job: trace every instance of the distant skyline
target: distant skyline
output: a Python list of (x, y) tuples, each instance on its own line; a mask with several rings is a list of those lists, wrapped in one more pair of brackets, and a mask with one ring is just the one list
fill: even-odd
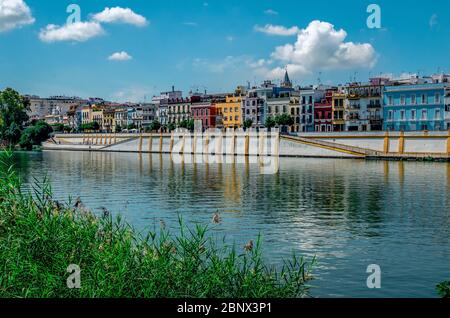
[[(232, 92), (237, 85), (258, 84), (264, 79), (281, 80), (286, 66), (294, 84), (344, 84), (354, 79), (360, 82), (379, 75), (398, 76), (409, 73), (430, 74), (450, 71), (448, 53), (450, 49), (450, 3), (446, 0), (424, 1), (363, 1), (359, 0), (329, 1), (289, 1), (223, 0), (191, 1), (171, 0), (163, 1), (13, 0), (0, 0), (0, 89), (11, 86), (24, 94), (99, 97), (114, 101), (149, 101), (151, 97), (174, 86), (185, 93), (191, 90), (214, 92)], [(367, 6), (375, 2), (381, 9), (381, 27), (372, 29), (367, 26)], [(77, 6), (81, 9), (79, 22), (77, 18)]]

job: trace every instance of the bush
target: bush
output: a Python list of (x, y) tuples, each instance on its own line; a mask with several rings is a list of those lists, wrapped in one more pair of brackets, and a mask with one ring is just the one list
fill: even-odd
[(44, 141), (48, 139), (50, 135), (53, 131), (52, 127), (43, 121), (36, 121), (34, 125), (27, 128), (23, 131), (19, 141), (19, 145), (22, 149), (31, 150), (35, 146), (39, 146)]
[[(19, 178), (11, 167), (11, 153), (2, 153), (0, 160), (0, 260), (2, 267), (0, 274), (0, 297), (212, 297), (302, 297), (308, 294), (307, 281), (309, 277), (311, 263), (307, 263), (300, 258), (294, 257), (279, 271), (263, 264), (259, 238), (254, 249), (240, 253), (233, 247), (226, 246), (218, 247), (209, 234), (208, 228), (200, 225), (193, 228), (186, 227), (180, 219), (180, 233), (175, 236), (162, 227), (158, 233), (152, 232), (143, 237), (119, 218), (114, 219), (106, 208), (100, 217), (85, 208), (80, 199), (74, 203), (62, 203), (53, 199), (51, 189), (47, 182), (34, 184), (34, 195), (22, 192)], [(81, 269), (81, 289), (69, 289), (66, 284), (69, 275), (66, 270), (70, 264), (77, 264)]]
[(450, 298), (450, 281), (445, 281), (441, 283), (440, 283), (436, 286), (436, 290), (439, 296), (443, 298)]

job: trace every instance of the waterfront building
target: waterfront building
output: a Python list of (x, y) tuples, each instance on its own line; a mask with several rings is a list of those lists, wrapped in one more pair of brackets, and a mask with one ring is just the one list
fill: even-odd
[(82, 123), (82, 106), (71, 106), (68, 112), (67, 113), (68, 122), (68, 126), (72, 128), (74, 131), (78, 130)]
[(195, 95), (190, 97), (191, 103), (191, 116), (194, 120), (197, 123), (201, 126), (203, 130), (210, 128), (214, 128), (216, 124), (216, 107), (214, 102), (211, 96), (201, 95), (203, 96)]
[(183, 121), (191, 119), (191, 103), (190, 98), (185, 98), (181, 97), (177, 98), (168, 99), (168, 122), (173, 124), (178, 125)]
[(300, 123), (301, 121), (301, 116), (300, 112), (301, 108), (300, 103), (300, 95), (299, 91), (293, 91), (291, 94), (289, 106), (289, 113), (290, 115), (293, 119), (294, 124), (290, 127), (290, 131), (293, 132), (299, 132), (301, 129)]
[(114, 131), (126, 129), (128, 125), (128, 112), (127, 107), (123, 106), (121, 106), (115, 109), (114, 117), (115, 123), (114, 128), (115, 126)]
[(345, 87), (347, 98), (344, 104), (345, 110), (344, 115), (346, 131), (361, 131), (382, 130), (382, 90), (385, 85), (390, 83), (387, 78), (371, 78), (369, 83), (352, 83)]
[(176, 91), (174, 86), (172, 86), (172, 90), (170, 91), (165, 92), (161, 92), (159, 96), (153, 96), (152, 99), (152, 103), (156, 105), (157, 106), (156, 115), (159, 120), (160, 124), (164, 126), (168, 124), (169, 123), (168, 110), (168, 101), (171, 100), (175, 99), (182, 98), (182, 91)]
[(92, 116), (92, 107), (89, 105), (83, 105), (81, 110), (82, 114), (82, 118), (81, 122), (83, 125), (92, 122), (93, 117)]
[(67, 121), (67, 113), (72, 106), (78, 106), (86, 102), (86, 101), (78, 97), (57, 96), (53, 96), (46, 98), (42, 98), (38, 96), (34, 95), (25, 95), (24, 97), (28, 99), (30, 103), (30, 106), (27, 114), (31, 120), (40, 120), (47, 119), (49, 124), (56, 123), (64, 123), (64, 118), (65, 116)]
[(267, 111), (268, 117), (270, 117), (274, 118), (277, 116), (284, 114), (290, 115), (291, 111), (291, 91), (282, 91), (277, 94), (273, 94), (272, 96), (267, 98), (266, 103), (267, 101)]
[(344, 127), (345, 127), (344, 112), (345, 111), (344, 106), (344, 102), (346, 99), (346, 95), (347, 94), (343, 93), (339, 88), (338, 91), (333, 92), (332, 95), (332, 117), (333, 131), (335, 131), (340, 132), (345, 130)]
[(315, 129), (314, 124), (314, 105), (316, 100), (319, 101), (324, 97), (325, 93), (324, 89), (320, 87), (315, 88), (312, 87), (308, 88), (300, 88), (300, 103), (301, 107), (300, 112), (300, 132), (314, 132)]
[(157, 105), (153, 103), (145, 103), (141, 105), (143, 114), (142, 121), (142, 125), (144, 128), (150, 126), (150, 125), (153, 121), (157, 119)]
[(225, 101), (216, 102), (217, 117), (216, 120), (216, 126), (222, 128), (237, 128), (242, 126), (241, 114), (242, 110), (241, 107), (242, 97), (238, 95), (235, 94), (226, 96)]
[(110, 133), (115, 131), (115, 111), (113, 107), (109, 106), (110, 107), (105, 107), (101, 110), (103, 110), (103, 119), (101, 129), (104, 132)]
[(92, 108), (91, 117), (92, 115), (92, 122), (96, 122), (99, 126), (101, 131), (102, 129), (103, 131), (103, 108), (95, 105), (93, 105)]
[(445, 130), (445, 99), (448, 83), (432, 82), (421, 84), (385, 86), (383, 93), (383, 104), (384, 130), (406, 131), (429, 130)]
[(332, 100), (333, 94), (337, 89), (327, 89), (323, 98), (319, 101), (315, 102), (314, 107), (314, 130), (317, 132), (329, 132), (333, 131), (333, 127), (332, 116), (333, 112), (332, 105)]
[(450, 87), (446, 87), (445, 94), (445, 126), (447, 130), (450, 130)]

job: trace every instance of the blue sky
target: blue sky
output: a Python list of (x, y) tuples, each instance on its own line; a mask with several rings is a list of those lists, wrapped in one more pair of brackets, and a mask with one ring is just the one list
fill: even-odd
[[(119, 101), (141, 101), (161, 91), (168, 90), (172, 85), (186, 92), (196, 88), (213, 92), (232, 91), (238, 84), (258, 83), (265, 78), (279, 79), (286, 64), (295, 83), (305, 85), (317, 83), (319, 76), (322, 83), (346, 83), (353, 77), (362, 81), (374, 75), (411, 73), (430, 74), (438, 70), (450, 72), (449, 58), (450, 46), (450, 3), (446, 0), (422, 1), (372, 1), (354, 0), (332, 1), (212, 0), (120, 1), (88, 0), (0, 0), (0, 88), (10, 86), (25, 94), (35, 94), (43, 96), (62, 94), (89, 97), (96, 96)], [(61, 31), (69, 14), (65, 10), (70, 3), (77, 3), (81, 9), (81, 21), (93, 37)], [(365, 23), (369, 14), (365, 10), (370, 3), (377, 3), (381, 9), (381, 29), (369, 29)], [(103, 10), (120, 7), (119, 16)], [(6, 5), (19, 12), (7, 12)]]

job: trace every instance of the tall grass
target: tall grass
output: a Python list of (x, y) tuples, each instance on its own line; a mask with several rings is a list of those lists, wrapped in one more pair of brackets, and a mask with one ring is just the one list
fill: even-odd
[[(21, 182), (13, 167), (11, 152), (3, 152), (0, 157), (0, 297), (194, 297), (303, 297), (308, 295), (307, 281), (309, 277), (312, 263), (296, 257), (285, 261), (283, 267), (277, 270), (264, 264), (261, 253), (261, 246), (259, 238), (252, 250), (218, 245), (206, 226), (187, 227), (180, 219), (181, 230), (175, 235), (163, 228), (144, 237), (118, 218), (114, 218), (105, 208), (103, 215), (97, 216), (83, 206), (82, 201), (64, 203), (54, 200), (48, 182), (35, 182), (32, 193), (21, 191)], [(69, 275), (67, 269), (70, 264), (77, 264), (81, 269), (81, 288), (69, 289), (66, 282)]]

